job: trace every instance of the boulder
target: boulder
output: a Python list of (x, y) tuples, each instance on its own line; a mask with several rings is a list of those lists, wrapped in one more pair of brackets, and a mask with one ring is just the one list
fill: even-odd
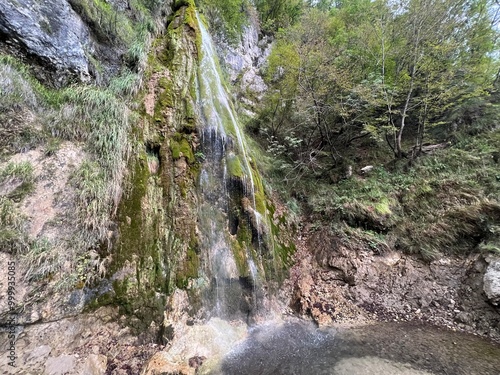
[(491, 303), (497, 307), (500, 303), (500, 258), (495, 259), (490, 261), (483, 279), (484, 284), (483, 289)]
[(57, 357), (51, 357), (46, 361), (45, 366), (45, 375), (62, 375), (74, 372), (75, 364), (75, 356), (71, 355), (62, 355)]
[(0, 4), (0, 45), (6, 47), (17, 55), (23, 55), (44, 68), (52, 72), (53, 76), (48, 78), (56, 85), (61, 85), (72, 78), (81, 81), (86, 81), (90, 79), (87, 53), (91, 53), (92, 45), (88, 28), (65, 0), (40, 1), (36, 0), (2, 0)]

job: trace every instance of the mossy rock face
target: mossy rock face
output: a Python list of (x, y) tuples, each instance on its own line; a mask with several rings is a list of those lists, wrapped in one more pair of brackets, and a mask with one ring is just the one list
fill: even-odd
[(194, 8), (195, 6), (195, 4), (193, 0), (175, 0), (174, 5), (174, 10), (177, 10), (181, 8), (182, 7), (190, 7)]
[[(152, 321), (160, 322), (163, 315), (163, 308), (158, 300), (165, 300), (169, 292), (169, 271), (166, 267), (166, 257), (164, 237), (166, 220), (163, 215), (162, 204), (163, 191), (158, 177), (150, 174), (147, 162), (147, 156), (145, 150), (134, 162), (133, 173), (130, 183), (130, 189), (120, 205), (118, 215), (119, 234), (118, 241), (114, 246), (113, 261), (110, 268), (110, 274), (125, 273), (124, 277), (113, 282), (113, 303), (119, 306), (122, 313), (129, 316), (129, 322), (135, 322), (132, 327), (140, 330), (147, 328)], [(97, 304), (109, 303), (110, 297), (98, 299)]]
[(170, 107), (170, 108), (174, 107), (174, 98), (175, 100), (174, 94), (172, 91), (172, 83), (170, 79), (166, 77), (161, 77), (159, 81), (159, 85), (163, 91), (158, 100), (156, 105), (161, 107), (158, 109), (164, 109), (162, 108)]
[[(197, 278), (200, 265), (196, 232), (197, 213), (196, 204), (195, 181), (198, 164), (194, 152), (196, 137), (192, 92), (189, 88), (193, 81), (196, 65), (196, 43), (186, 24), (182, 23), (176, 28), (170, 25), (166, 35), (157, 40), (149, 58), (153, 65), (154, 72), (150, 76), (156, 98), (154, 117), (144, 114), (133, 136), (140, 142), (131, 163), (128, 187), (118, 209), (118, 238), (113, 248), (113, 263), (109, 273), (115, 276), (112, 293), (99, 297), (93, 305), (113, 303), (120, 306), (122, 313), (129, 315), (130, 325), (139, 330), (149, 327), (153, 320), (160, 326), (163, 319), (168, 297), (176, 288), (187, 288), (191, 279)], [(179, 159), (185, 159), (189, 166), (179, 173)], [(164, 52), (168, 45), (168, 55)]]
[(189, 142), (186, 138), (181, 138), (180, 140), (176, 140), (175, 138), (170, 140), (170, 151), (171, 149), (173, 159), (176, 160), (180, 159), (182, 157), (186, 158), (187, 162), (190, 164), (194, 164), (196, 160), (191, 146)]
[(239, 157), (233, 154), (229, 154), (226, 159), (227, 163), (227, 167), (229, 175), (232, 178), (243, 178), (244, 174), (242, 166)]
[(183, 263), (179, 268), (176, 275), (176, 286), (181, 289), (185, 289), (188, 287), (190, 279), (195, 279), (198, 277), (198, 273), (200, 266), (200, 262), (198, 254), (194, 248), (189, 248), (187, 252), (186, 257)]

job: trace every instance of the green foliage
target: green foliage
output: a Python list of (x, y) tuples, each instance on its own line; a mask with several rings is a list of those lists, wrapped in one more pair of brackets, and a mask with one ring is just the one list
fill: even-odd
[(386, 147), (385, 161), (392, 156), (415, 158), (421, 153), (424, 143), (435, 140), (441, 141), (448, 138), (457, 128), (476, 127), (483, 129), (494, 126), (499, 113), (492, 84), (499, 66), (493, 55), (497, 31), (492, 27), (486, 2), (482, 0), (470, 2), (461, 1), (409, 0), (401, 2), (358, 0), (346, 2), (315, 2), (305, 9), (297, 23), (278, 32), (265, 74), (266, 80), (270, 88), (256, 118), (249, 127), (261, 140), (267, 149), (282, 160), (281, 166), (284, 178), (298, 180), (305, 175), (325, 176), (324, 171), (339, 169), (349, 163), (349, 159), (360, 159), (353, 147), (371, 148), (367, 153), (380, 153), (376, 150)]
[(117, 10), (110, 4), (103, 0), (69, 0), (72, 7), (92, 29), (99, 40), (108, 42), (129, 44), (132, 42), (134, 35), (132, 23), (123, 13)]
[(61, 270), (64, 262), (64, 255), (57, 250), (59, 249), (46, 239), (39, 239), (31, 242), (24, 253), (22, 255), (21, 259), (26, 269), (24, 276), (24, 281), (27, 282), (39, 281), (52, 276)]
[(104, 232), (109, 224), (109, 214), (112, 208), (112, 202), (109, 197), (108, 186), (109, 181), (106, 178), (105, 171), (95, 162), (85, 161), (71, 178), (71, 182), (77, 193), (76, 201), (77, 205), (78, 215), (82, 229), (93, 230)]
[(345, 222), (352, 228), (358, 228), (383, 235), (386, 241), (407, 252), (421, 255), (427, 259), (435, 258), (443, 254), (462, 253), (476, 247), (482, 251), (494, 251), (498, 245), (498, 227), (500, 223), (500, 201), (497, 193), (500, 188), (500, 175), (498, 171), (498, 159), (495, 155), (500, 146), (500, 134), (499, 130), (473, 138), (469, 138), (448, 149), (437, 151), (431, 156), (420, 158), (410, 171), (395, 170), (391, 172), (383, 168), (377, 168), (364, 178), (355, 177), (344, 180), (335, 185), (322, 185), (309, 199), (312, 209), (323, 218), (334, 221), (340, 229)]
[(16, 65), (14, 59), (4, 56), (0, 56), (0, 97), (2, 98), (0, 101), (0, 113), (14, 108), (18, 108), (22, 106), (26, 106), (32, 109), (36, 108), (37, 102), (36, 95), (29, 81), (25, 77), (26, 72), (20, 71)]
[(14, 202), (10, 199), (4, 196), (0, 196), (0, 247), (1, 251), (5, 251), (16, 254), (24, 250), (28, 244), (24, 229), (25, 225), (25, 219), (15, 206)]
[(199, 8), (206, 14), (216, 32), (223, 33), (227, 35), (232, 41), (236, 41), (240, 36), (242, 28), (247, 23), (247, 13), (248, 5), (247, 0), (199, 0)]
[(54, 155), (60, 148), (61, 144), (61, 140), (58, 138), (50, 138), (45, 146), (44, 153), (47, 157)]
[(115, 77), (110, 81), (109, 88), (116, 96), (127, 97), (133, 96), (137, 94), (141, 86), (141, 75), (127, 70), (120, 75)]
[(79, 86), (65, 89), (61, 93), (61, 100), (65, 103), (52, 123), (48, 125), (52, 135), (65, 139), (87, 141), (89, 149), (96, 157), (102, 167), (109, 172), (119, 170), (125, 156), (129, 149), (127, 134), (129, 127), (128, 108), (108, 90), (104, 90), (89, 86)]
[(299, 0), (256, 0), (255, 5), (259, 13), (262, 31), (269, 34), (273, 34), (280, 29), (292, 25), (298, 21), (303, 9), (303, 1)]

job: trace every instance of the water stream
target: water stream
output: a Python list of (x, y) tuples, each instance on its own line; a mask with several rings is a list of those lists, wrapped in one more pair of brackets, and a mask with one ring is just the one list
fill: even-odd
[(226, 355), (218, 366), (201, 372), (202, 374), (227, 375), (375, 375), (500, 375), (500, 346), (474, 336), (437, 328), (415, 324), (389, 323), (346, 329), (318, 329), (310, 323), (296, 321), (279, 324), (274, 323), (255, 327), (251, 329), (247, 338)]
[(204, 304), (210, 312), (210, 316), (225, 318), (234, 318), (238, 315), (246, 319), (257, 310), (262, 294), (262, 266), (259, 258), (262, 246), (259, 230), (262, 220), (256, 204), (256, 183), (245, 140), (232, 104), (222, 80), (214, 45), (211, 38), (202, 21), (197, 16), (201, 37), (197, 92), (199, 113), (201, 121), (201, 148), (204, 160), (200, 177), (200, 201), (199, 222), (202, 241), (202, 264), (200, 272), (204, 277), (209, 286), (204, 294)]

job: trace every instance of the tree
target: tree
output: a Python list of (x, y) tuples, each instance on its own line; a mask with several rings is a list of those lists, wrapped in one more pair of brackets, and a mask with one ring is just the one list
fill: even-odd
[(277, 32), (275, 46), (268, 61), (267, 80), (270, 88), (258, 121), (258, 128), (267, 135), (268, 145), (287, 159), (293, 170), (320, 172), (341, 166), (350, 157), (356, 157), (356, 152), (350, 149), (354, 143), (373, 148), (365, 140), (369, 135), (378, 140), (385, 140), (396, 158), (413, 158), (418, 155), (431, 132), (443, 138), (449, 126), (460, 114), (459, 108), (468, 108), (485, 102), (474, 98), (488, 98), (498, 67), (495, 52), (496, 34), (491, 0), (353, 0), (349, 1), (315, 1), (303, 10), (303, 14), (297, 23)]
[(385, 131), (392, 129), (388, 134), (392, 134), (392, 141), (388, 141), (397, 159), (406, 156), (402, 143), (406, 127), (410, 124), (417, 125), (416, 148), (421, 147), (425, 128), (431, 116), (437, 120), (450, 106), (459, 105), (467, 98), (480, 95), (489, 83), (491, 59), (488, 54), (493, 48), (492, 38), (494, 34), (487, 22), (488, 18), (486, 1), (446, 0), (407, 0), (395, 3), (391, 2), (379, 2), (375, 30), (379, 37), (380, 74), (381, 78), (380, 93), (386, 106), (386, 123), (381, 128)]

